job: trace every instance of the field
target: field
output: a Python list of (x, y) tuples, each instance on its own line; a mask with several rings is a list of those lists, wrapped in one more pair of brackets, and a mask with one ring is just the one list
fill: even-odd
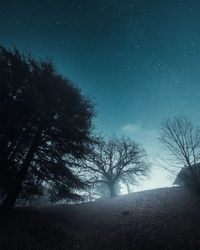
[(17, 208), (13, 211), (6, 214), (1, 215), (0, 234), (0, 249), (82, 249), (86, 250), (101, 249), (191, 249), (200, 249), (200, 219), (199, 215), (200, 201), (198, 196), (183, 188), (172, 187), (145, 191), (120, 196), (112, 199), (77, 205), (70, 205), (54, 206), (35, 208)]

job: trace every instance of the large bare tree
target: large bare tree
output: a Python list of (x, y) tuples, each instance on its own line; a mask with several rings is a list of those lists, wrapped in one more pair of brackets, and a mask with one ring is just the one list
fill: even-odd
[[(180, 117), (176, 117), (173, 119), (168, 119), (160, 125), (162, 131), (160, 137), (160, 141), (166, 146), (174, 160), (180, 165), (188, 167), (194, 182), (199, 188), (200, 184), (197, 171), (199, 171), (194, 167), (200, 160), (200, 131), (199, 127), (194, 127), (190, 119), (184, 116)], [(177, 167), (178, 165), (172, 163), (171, 167)]]
[(124, 181), (128, 182), (134, 181), (136, 177), (146, 176), (149, 171), (150, 166), (145, 163), (146, 154), (144, 149), (137, 144), (129, 138), (125, 138), (119, 139), (113, 137), (113, 138), (106, 140), (100, 139), (100, 141), (94, 148), (92, 152), (87, 156), (87, 160), (83, 162), (82, 166), (87, 176), (89, 176), (91, 182), (96, 184), (101, 183), (105, 184), (110, 192), (110, 197), (114, 197), (117, 195), (116, 188), (120, 181), (124, 182)]

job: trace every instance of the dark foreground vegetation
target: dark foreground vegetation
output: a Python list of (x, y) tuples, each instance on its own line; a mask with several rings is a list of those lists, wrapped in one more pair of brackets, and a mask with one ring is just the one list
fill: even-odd
[(2, 202), (1, 209), (7, 210), (13, 207), (17, 199), (27, 200), (36, 196), (45, 194), (49, 200), (54, 201), (60, 200), (65, 198), (78, 199), (77, 191), (83, 188), (84, 184), (72, 170), (75, 160), (79, 159), (88, 153), (90, 146), (93, 142), (91, 131), (92, 129), (93, 105), (89, 99), (84, 97), (79, 89), (72, 83), (57, 72), (53, 64), (47, 60), (35, 60), (28, 54), (21, 54), (16, 48), (12, 51), (0, 46), (0, 113), (1, 115), (0, 124), (0, 199)]
[(5, 222), (0, 224), (0, 249), (200, 249), (200, 224), (199, 211), (200, 201), (198, 196), (183, 188), (175, 188), (173, 187), (140, 192), (121, 196), (103, 201), (96, 202), (77, 205), (69, 205), (34, 208), (17, 208), (0, 218)]

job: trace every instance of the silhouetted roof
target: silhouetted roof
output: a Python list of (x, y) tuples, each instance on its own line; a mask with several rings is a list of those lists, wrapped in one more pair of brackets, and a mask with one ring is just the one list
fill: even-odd
[[(177, 176), (173, 184), (176, 185), (185, 185), (185, 183), (186, 179), (192, 177), (192, 174), (189, 166), (184, 166), (180, 171)], [(191, 167), (194, 172), (194, 174), (200, 177), (200, 163), (198, 163), (191, 166)]]

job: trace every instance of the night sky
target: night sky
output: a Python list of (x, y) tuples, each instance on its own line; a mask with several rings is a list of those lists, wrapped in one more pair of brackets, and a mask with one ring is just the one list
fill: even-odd
[[(196, 124), (200, 123), (199, 109), (200, 105), (200, 1), (196, 0), (85, 0), (20, 0), (16, 1), (10, 0), (0, 0), (0, 44), (8, 48), (15, 46), (22, 51), (31, 49), (33, 57), (47, 57), (53, 60), (59, 72), (60, 72), (78, 85), (82, 90), (84, 94), (90, 96), (96, 104), (97, 116), (95, 120), (96, 131), (106, 135), (116, 134), (117, 136), (126, 135), (130, 136), (145, 147), (154, 166), (157, 164), (153, 161), (163, 151), (157, 139), (159, 132), (160, 123), (166, 118), (184, 114), (189, 115)], [(169, 185), (172, 181), (165, 178), (167, 174), (155, 168), (152, 174), (152, 180), (145, 183), (144, 188), (149, 188)]]

